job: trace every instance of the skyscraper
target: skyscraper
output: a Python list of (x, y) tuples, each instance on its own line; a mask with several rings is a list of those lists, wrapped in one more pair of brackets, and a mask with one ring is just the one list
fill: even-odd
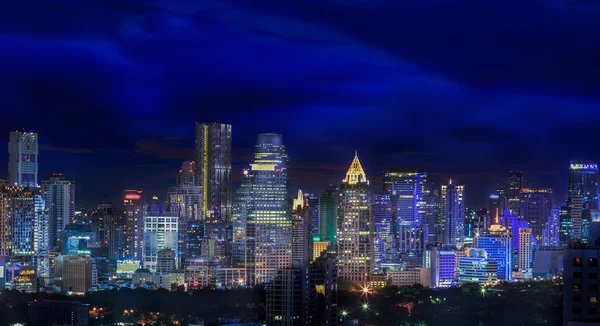
[(231, 125), (216, 123), (196, 123), (196, 151), (195, 155), (196, 169), (195, 183), (202, 188), (202, 197), (201, 208), (202, 216), (205, 216), (210, 210), (224, 221), (229, 222), (231, 215), (232, 206), (231, 199)]
[(554, 206), (550, 213), (550, 214), (544, 228), (544, 232), (542, 244), (544, 246), (560, 246), (560, 209), (556, 206)]
[(428, 235), (427, 244), (431, 245), (435, 245), (441, 241), (442, 237), (440, 234), (440, 198), (439, 193), (437, 189), (433, 190), (434, 191), (427, 190), (424, 197), (424, 202), (425, 218), (427, 226), (428, 231)]
[(36, 187), (38, 184), (38, 135), (35, 133), (31, 133), (15, 131), (10, 133), (10, 140), (8, 145), (9, 151), (8, 174), (9, 179), (8, 182), (10, 186), (23, 186)]
[(512, 235), (506, 229), (496, 222), (485, 232), (478, 235), (477, 234), (474, 240), (474, 247), (476, 248), (485, 249), (488, 255), (488, 258), (496, 261), (498, 268), (498, 280), (512, 281), (512, 254), (513, 250), (512, 241)]
[(149, 213), (145, 216), (144, 237), (143, 267), (153, 272), (156, 272), (159, 251), (165, 249), (171, 249), (176, 255), (175, 259), (178, 263), (180, 257), (177, 256), (178, 250), (178, 226), (179, 226), (177, 214), (159, 212), (157, 213)]
[(523, 175), (522, 171), (510, 171), (508, 178), (507, 202), (507, 207), (510, 211), (512, 215), (518, 216), (519, 212), (520, 202), (520, 198), (519, 198), (521, 190), (523, 187)]
[(521, 228), (518, 235), (519, 239), (518, 265), (518, 271), (526, 271), (531, 269), (532, 255), (532, 228)]
[(444, 238), (442, 243), (446, 245), (462, 245), (464, 242), (464, 218), (465, 214), (464, 201), (464, 186), (454, 184), (450, 178), (449, 184), (441, 186), (441, 191), (442, 211), (444, 218), (443, 224), (444, 228), (443, 236)]
[(393, 261), (397, 255), (396, 244), (394, 236), (392, 233), (393, 229), (392, 220), (392, 213), (393, 205), (391, 195), (387, 192), (374, 195), (374, 264), (378, 267), (380, 263)]
[(354, 158), (341, 185), (337, 224), (337, 244), (340, 282), (357, 282), (366, 283), (371, 272), (372, 252), (372, 235), (373, 231), (372, 204), (369, 183), (356, 153)]
[(598, 164), (591, 161), (573, 160), (570, 162), (569, 173), (569, 195), (581, 195), (583, 200), (583, 210), (598, 209), (598, 183), (599, 175)]
[(312, 250), (312, 246), (310, 218), (310, 208), (301, 191), (299, 189), (297, 198), (293, 199), (291, 227), (292, 263), (294, 268), (304, 268), (308, 266), (311, 260)]
[(553, 192), (552, 189), (542, 188), (535, 189), (531, 188), (522, 188), (519, 196), (520, 200), (520, 212), (519, 214), (520, 218), (527, 222), (531, 228), (534, 236), (537, 240), (541, 242), (545, 222), (546, 222), (551, 210), (553, 204), (552, 201), (552, 196)]
[(457, 281), (457, 255), (455, 247), (442, 247), (442, 249), (436, 247), (432, 249), (431, 258), (431, 284), (433, 288), (446, 288), (454, 286)]
[(320, 235), (321, 241), (328, 241), (332, 245), (336, 245), (336, 239), (337, 225), (336, 225), (339, 196), (338, 189), (334, 186), (330, 185), (320, 197)]
[(124, 214), (126, 230), (125, 231), (125, 256), (123, 258), (141, 261), (142, 260), (144, 245), (144, 238), (143, 234), (144, 230), (144, 220), (145, 206), (142, 190), (125, 190), (124, 197)]
[(410, 168), (399, 168), (391, 169), (385, 172), (383, 178), (383, 184), (384, 192), (390, 193), (394, 206), (393, 215), (397, 225), (411, 225), (415, 223), (422, 225), (426, 224), (425, 221), (423, 197), (425, 192), (426, 174), (424, 170), (420, 168)]
[(96, 234), (96, 238), (99, 242), (100, 246), (108, 250), (108, 259), (118, 259), (118, 223), (115, 208), (107, 194), (105, 194), (94, 211), (92, 217), (92, 227)]
[(318, 194), (310, 193), (305, 193), (304, 196), (306, 199), (310, 208), (310, 214), (311, 236), (311, 241), (315, 239), (320, 240), (320, 197)]
[(268, 282), (274, 278), (276, 270), (291, 267), (291, 225), (288, 202), (288, 172), (287, 167), (288, 159), (286, 147), (283, 145), (282, 136), (278, 134), (260, 134), (257, 139), (254, 163), (250, 164), (250, 168), (244, 169), (240, 187), (240, 200), (247, 200), (242, 205), (245, 211), (239, 220), (246, 219), (245, 240), (246, 253), (245, 257), (247, 273), (247, 284), (251, 285)]
[(57, 239), (66, 226), (73, 221), (75, 212), (75, 183), (62, 174), (54, 174), (42, 181), (41, 190), (49, 216), (50, 244), (53, 247), (57, 245)]
[(569, 195), (566, 206), (561, 209), (561, 232), (563, 235), (561, 243), (566, 246), (570, 240), (576, 240), (574, 239), (584, 240), (584, 225), (582, 216), (584, 203), (582, 195), (578, 194)]

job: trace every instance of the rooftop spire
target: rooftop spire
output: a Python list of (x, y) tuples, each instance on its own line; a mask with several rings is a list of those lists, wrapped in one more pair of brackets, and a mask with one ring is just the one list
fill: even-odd
[(367, 182), (366, 175), (363, 169), (358, 157), (357, 150), (355, 150), (355, 156), (347, 172), (346, 177), (343, 182), (350, 184), (363, 183)]

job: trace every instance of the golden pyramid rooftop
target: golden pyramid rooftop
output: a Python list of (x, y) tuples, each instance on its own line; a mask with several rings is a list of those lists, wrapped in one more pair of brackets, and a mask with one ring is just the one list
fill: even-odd
[(358, 158), (357, 151), (355, 151), (355, 156), (346, 174), (346, 178), (342, 181), (351, 185), (359, 183), (364, 183), (368, 182), (366, 178), (366, 175)]

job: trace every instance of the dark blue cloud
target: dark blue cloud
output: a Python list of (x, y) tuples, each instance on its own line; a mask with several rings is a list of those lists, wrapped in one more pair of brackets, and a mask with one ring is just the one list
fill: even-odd
[(33, 7), (21, 2), (8, 3), (0, 14), (0, 80), (3, 114), (0, 125), (5, 132), (18, 128), (39, 131), (43, 145), (41, 173), (62, 171), (76, 179), (82, 203), (88, 204), (107, 191), (115, 195), (123, 188), (142, 187), (161, 196), (172, 182), (181, 160), (191, 159), (195, 121), (222, 121), (234, 124), (235, 167), (241, 167), (249, 158), (257, 132), (282, 132), (292, 158), (293, 186), (316, 190), (341, 178), (355, 148), (373, 180), (388, 166), (424, 164), (436, 182), (453, 175), (468, 185), (470, 205), (480, 205), (496, 181), (512, 169), (523, 169), (533, 185), (555, 187), (558, 199), (563, 197), (568, 158), (600, 159), (596, 149), (597, 127), (600, 123), (600, 67), (596, 62), (600, 47), (600, 5), (593, 2), (547, 1), (436, 0), (416, 1), (180, 1), (43, 1)]

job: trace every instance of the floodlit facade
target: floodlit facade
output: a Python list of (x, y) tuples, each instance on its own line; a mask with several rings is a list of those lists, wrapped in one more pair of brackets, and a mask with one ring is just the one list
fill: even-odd
[(195, 160), (196, 164), (195, 177), (195, 181), (196, 185), (201, 187), (202, 191), (201, 205), (200, 209), (203, 217), (210, 212), (226, 222), (230, 220), (232, 211), (231, 192), (231, 134), (232, 130), (231, 125), (218, 123), (196, 123), (196, 141)]
[(598, 187), (599, 171), (597, 162), (578, 160), (571, 160), (569, 168), (569, 195), (581, 195), (583, 200), (583, 210), (592, 209), (598, 209)]
[[(158, 255), (159, 250), (166, 249), (171, 249), (176, 253), (178, 252), (178, 217), (174, 213), (171, 217), (166, 214), (160, 216), (145, 216), (144, 237), (143, 267), (153, 272), (156, 272)], [(179, 261), (179, 257), (176, 255), (176, 261)]]
[(10, 133), (8, 148), (9, 153), (8, 166), (8, 183), (10, 186), (31, 187), (38, 187), (38, 134), (35, 133), (15, 131)]
[(383, 185), (384, 191), (391, 195), (391, 199), (393, 203), (393, 219), (397, 225), (411, 225), (416, 223), (420, 225), (426, 224), (423, 197), (425, 192), (426, 176), (425, 171), (419, 168), (395, 168), (385, 172), (383, 178)]
[(331, 185), (321, 194), (319, 203), (320, 205), (320, 231), (320, 241), (328, 241), (330, 245), (335, 245), (337, 237), (337, 213), (339, 197), (339, 193), (337, 188)]
[(485, 249), (488, 258), (497, 262), (498, 273), (497, 274), (498, 280), (505, 281), (512, 281), (512, 251), (513, 253), (512, 234), (499, 224), (493, 223), (488, 231), (475, 236), (474, 242), (474, 248)]
[(518, 265), (518, 271), (527, 271), (531, 270), (532, 256), (532, 228), (521, 228), (518, 235), (519, 239)]
[(142, 259), (144, 246), (144, 221), (145, 207), (143, 194), (143, 190), (125, 190), (123, 202), (124, 206), (125, 230), (125, 240), (124, 257), (122, 258), (141, 261)]
[(452, 245), (461, 246), (464, 242), (464, 218), (465, 214), (464, 197), (464, 186), (454, 184), (450, 178), (449, 185), (441, 185), (441, 211), (443, 215), (443, 220), (441, 224), (443, 225), (443, 235), (442, 244), (447, 245)]
[(543, 235), (542, 244), (544, 246), (560, 246), (560, 209), (555, 206), (551, 211), (547, 221), (544, 227), (544, 231)]
[(371, 273), (373, 252), (372, 248), (373, 218), (372, 220), (371, 194), (368, 180), (356, 153), (340, 189), (340, 195), (338, 212), (337, 241), (339, 272), (339, 282), (357, 282), (366, 284)]
[(431, 253), (431, 288), (446, 288), (454, 286), (457, 282), (458, 271), (457, 266), (457, 254), (455, 248), (434, 248)]
[(498, 281), (497, 274), (498, 270), (496, 260), (488, 259), (485, 249), (471, 249), (469, 257), (460, 257), (458, 265), (459, 273), (458, 282), (459, 284), (470, 283), (476, 283), (482, 286), (495, 285)]
[(41, 186), (41, 193), (45, 203), (49, 217), (49, 226), (50, 246), (57, 246), (57, 240), (67, 225), (74, 220), (75, 210), (75, 183), (62, 174), (54, 174), (42, 181)]

